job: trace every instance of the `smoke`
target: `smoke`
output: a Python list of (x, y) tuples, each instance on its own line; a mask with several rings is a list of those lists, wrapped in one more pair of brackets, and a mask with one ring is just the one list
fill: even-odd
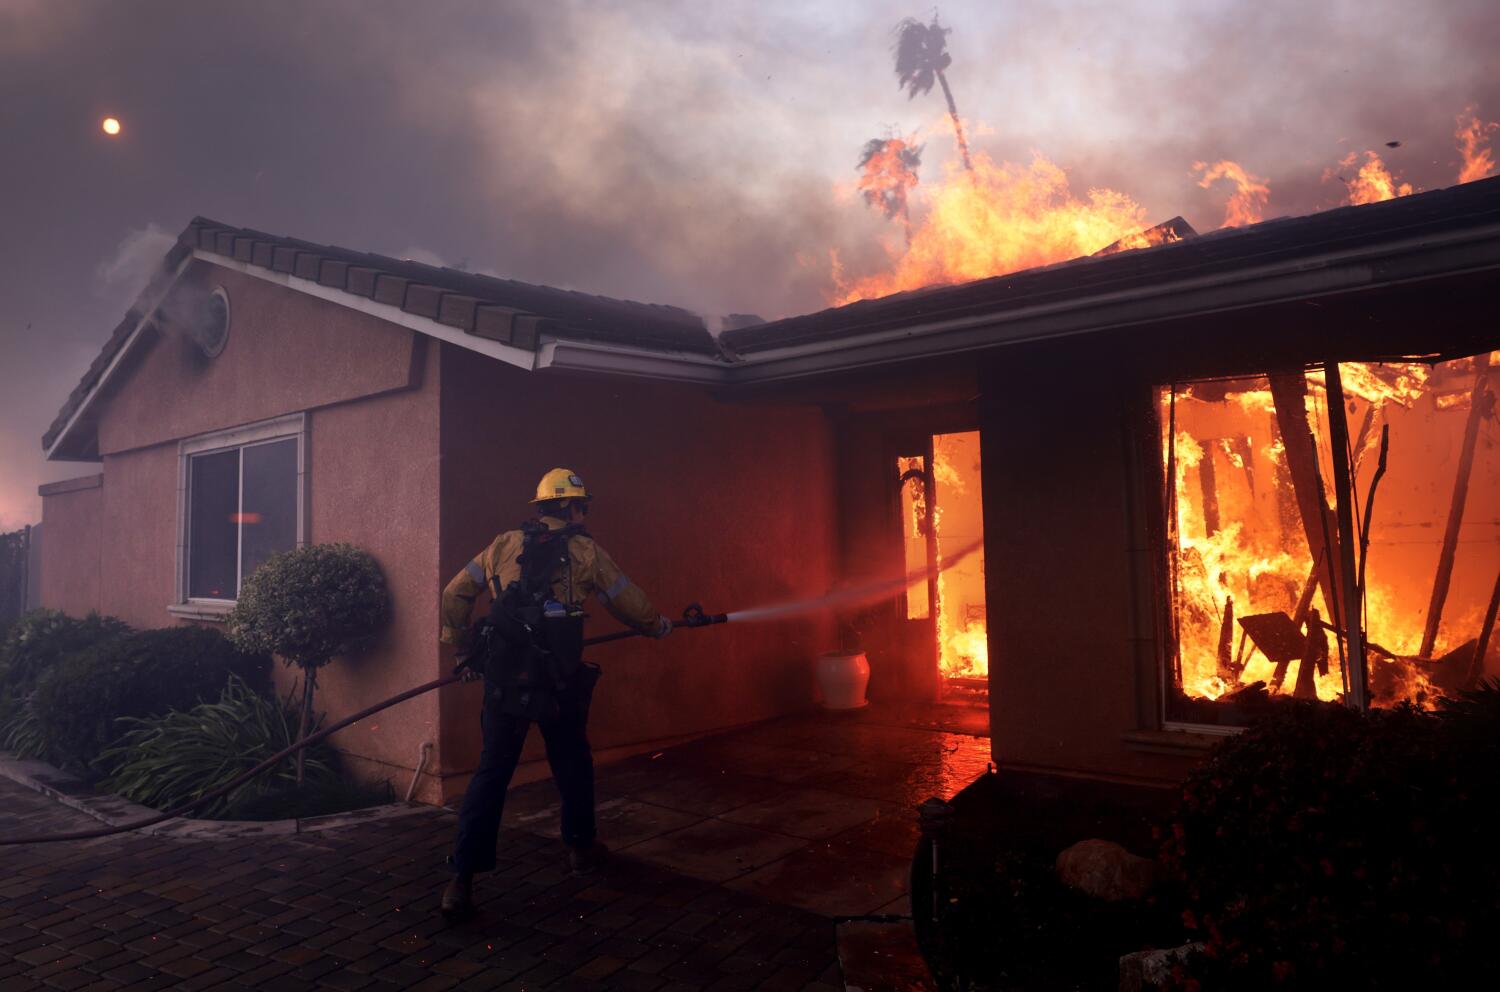
[(145, 227), (128, 231), (111, 255), (99, 262), (95, 270), (96, 289), (122, 310), (129, 306), (159, 268), (163, 257), (175, 245), (176, 237), (156, 222), (150, 222)]

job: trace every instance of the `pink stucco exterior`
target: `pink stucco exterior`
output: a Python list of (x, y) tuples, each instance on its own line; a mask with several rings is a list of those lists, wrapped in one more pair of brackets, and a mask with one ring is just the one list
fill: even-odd
[[(210, 361), (168, 325), (139, 348), (97, 400), (103, 483), (98, 487), (44, 496), (44, 510), (43, 604), (78, 614), (94, 608), (145, 629), (180, 622), (167, 609), (177, 595), (179, 440), (297, 412), (307, 415), (305, 540), (311, 542), (349, 541), (367, 549), (383, 564), (395, 608), (393, 622), (375, 651), (366, 657), (338, 659), (320, 674), (319, 707), (334, 721), (437, 672), (436, 627), (438, 406), (436, 376), (426, 373), (428, 341), (413, 332), (279, 286), (199, 263), (184, 278), (206, 287), (223, 286), (231, 301), (231, 332), (223, 353)], [(341, 733), (335, 741), (366, 778), (389, 778), (404, 791), (424, 740), (436, 741), (437, 701), (426, 696)], [(276, 682), (285, 692), (298, 673), (280, 667)]]
[(101, 513), (103, 502), (102, 473), (43, 486), (43, 533), (57, 533), (59, 538), (49, 545), (43, 540), (40, 584), (42, 604), (78, 616), (100, 609), (100, 550)]
[[(814, 406), (741, 406), (720, 401), (703, 388), (525, 372), (348, 308), (200, 261), (184, 277), (200, 291), (220, 285), (231, 299), (231, 330), (224, 352), (211, 360), (169, 326), (143, 341), (95, 400), (103, 482), (45, 497), (44, 603), (78, 613), (97, 608), (142, 628), (185, 622), (167, 611), (177, 594), (179, 441), (294, 413), (306, 415), (305, 541), (350, 542), (373, 552), (387, 575), (395, 614), (377, 649), (365, 657), (337, 659), (319, 674), (319, 705), (331, 721), (445, 672), (451, 660), (436, 642), (440, 588), (497, 533), (521, 521), (539, 473), (560, 463), (578, 469), (601, 496), (589, 527), (669, 615), (695, 599), (718, 611), (825, 592), (834, 581), (833, 441), (825, 416)], [(813, 657), (833, 644), (830, 619), (807, 619), (681, 634), (660, 645), (639, 639), (599, 650), (592, 656), (607, 672), (596, 701), (590, 735), (599, 749), (626, 748), (759, 720), (814, 704)], [(461, 686), (412, 700), (343, 731), (334, 739), (361, 776), (407, 787), (425, 741), (435, 746), (416, 795), (433, 802), (461, 791), (478, 758), (478, 686)], [(278, 668), (278, 686), (289, 690), (297, 672)], [(599, 609), (593, 632), (616, 628)]]
[[(827, 592), (835, 578), (834, 464), (830, 426), (820, 409), (810, 406), (750, 406), (718, 401), (704, 388), (625, 380), (605, 380), (523, 372), (446, 345), (442, 351), (443, 496), (442, 559), (445, 581), (495, 537), (524, 519), (540, 473), (559, 464), (577, 470), (597, 496), (587, 525), (598, 541), (670, 617), (694, 600), (713, 612), (776, 603)], [(634, 639), (593, 649), (588, 656), (606, 672), (595, 695), (589, 736), (597, 748), (616, 748), (752, 722), (810, 706), (816, 701), (812, 659), (834, 646), (831, 619), (818, 617), (681, 632), (660, 643)], [(447, 796), (462, 788), (478, 753), (478, 686), (445, 690), (440, 766)], [(590, 634), (620, 629), (602, 608), (594, 607)], [(539, 741), (532, 739), (530, 757), (540, 757)]]

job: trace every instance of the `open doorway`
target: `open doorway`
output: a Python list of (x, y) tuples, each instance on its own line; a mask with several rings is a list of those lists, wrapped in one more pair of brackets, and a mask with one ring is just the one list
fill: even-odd
[(946, 695), (984, 695), (988, 689), (988, 652), (984, 568), (980, 438), (977, 431), (931, 435), (926, 451), (897, 458), (901, 490), (901, 517), (907, 574), (920, 577), (907, 588), (904, 605), (906, 620), (930, 623), (932, 657)]

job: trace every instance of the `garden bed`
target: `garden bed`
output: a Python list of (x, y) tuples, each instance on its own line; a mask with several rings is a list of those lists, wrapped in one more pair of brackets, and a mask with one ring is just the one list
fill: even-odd
[(1006, 989), (1112, 989), (1118, 986), (1118, 958), (1139, 948), (1172, 946), (1184, 941), (1179, 904), (1158, 894), (1141, 901), (1106, 902), (1065, 886), (1054, 868), (1059, 852), (1084, 839), (1108, 840), (1148, 856), (1155, 848), (1154, 829), (1170, 811), (1176, 796), (1172, 791), (1004, 771), (983, 776), (953, 798), (953, 823), (940, 848), (937, 905), (942, 927), (934, 926), (930, 847), (924, 843), (915, 858), (911, 893), (918, 938), (936, 978), (947, 988)]

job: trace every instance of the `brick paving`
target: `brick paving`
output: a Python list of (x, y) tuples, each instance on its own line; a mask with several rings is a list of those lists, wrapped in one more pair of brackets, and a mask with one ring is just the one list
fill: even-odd
[[(346, 989), (611, 989), (674, 992), (702, 989), (842, 990), (832, 916), (900, 907), (913, 832), (908, 805), (935, 792), (950, 794), (982, 770), (988, 741), (869, 714), (792, 718), (599, 769), (601, 831), (621, 854), (598, 877), (574, 879), (555, 837), (550, 782), (513, 791), (497, 871), (476, 881), (477, 919), (451, 927), (436, 912), (455, 817), (442, 808), (315, 833), (228, 841), (127, 835), (90, 841), (0, 849), (0, 989)], [(97, 822), (10, 781), (0, 779), (0, 833), (8, 835), (87, 829)]]

